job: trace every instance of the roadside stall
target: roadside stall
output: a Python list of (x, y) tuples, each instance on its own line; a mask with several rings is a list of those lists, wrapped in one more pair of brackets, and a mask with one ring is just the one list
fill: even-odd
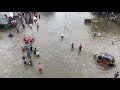
[(9, 20), (6, 18), (0, 18), (0, 28), (2, 28), (6, 29), (10, 27)]

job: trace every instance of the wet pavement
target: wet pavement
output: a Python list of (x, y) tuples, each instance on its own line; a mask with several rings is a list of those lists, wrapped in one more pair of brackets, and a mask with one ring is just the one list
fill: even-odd
[[(89, 18), (94, 18), (95, 16), (88, 12), (66, 12), (66, 30), (65, 27), (65, 12), (41, 12), (41, 19), (36, 22), (39, 24), (39, 30), (37, 30), (37, 26), (34, 24), (32, 29), (26, 25), (26, 26), (25, 30), (23, 30), (21, 25), (18, 25), (20, 30), (20, 31), (19, 35), (14, 27), (14, 29), (0, 30), (0, 43), (1, 41), (0, 48), (0, 58), (1, 56), (0, 63), (0, 77), (3, 78), (113, 78), (114, 76), (115, 70), (116, 70), (120, 71), (119, 65), (120, 63), (119, 56), (120, 58), (120, 46), (119, 48), (120, 42), (120, 26), (116, 25), (116, 24), (106, 20), (106, 21), (101, 18), (96, 19), (100, 21), (99, 22), (93, 23), (90, 25), (85, 25), (84, 23), (84, 19)], [(28, 66), (25, 66), (23, 61), (21, 57), (22, 57), (23, 54), (21, 50), (21, 45), (23, 42), (23, 34), (28, 35), (28, 36), (32, 34), (35, 35), (35, 41), (32, 47), (36, 47), (40, 52), (41, 57), (36, 57), (32, 56), (33, 66), (31, 67), (27, 65)], [(105, 68), (96, 62), (93, 58), (93, 54), (98, 51), (101, 52), (106, 52), (114, 56), (116, 61), (115, 63), (116, 63), (115, 67), (109, 68)], [(38, 70), (38, 64), (39, 62), (43, 64), (43, 72), (40, 74)], [(101, 32), (102, 37), (93, 37), (93, 33), (94, 31)], [(111, 44), (112, 39), (115, 35), (118, 38), (114, 45)], [(83, 44), (82, 52), (78, 54), (78, 48), (80, 44)], [(14, 37), (10, 39), (7, 35), (8, 35), (8, 32), (12, 32), (14, 36)], [(72, 41), (74, 43), (75, 49), (71, 51), (71, 45)], [(61, 42), (60, 35), (64, 33), (64, 40), (62, 41)]]

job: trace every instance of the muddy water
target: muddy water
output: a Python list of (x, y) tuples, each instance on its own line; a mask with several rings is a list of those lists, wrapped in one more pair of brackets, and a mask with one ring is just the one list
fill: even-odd
[[(0, 55), (1, 56), (0, 63), (0, 77), (5, 78), (3, 77), (15, 78), (13, 77), (22, 78), (74, 78), (112, 78), (114, 75), (114, 71), (117, 70), (119, 71), (119, 65), (120, 63), (119, 58), (120, 54), (119, 49), (120, 32), (119, 29), (120, 27), (115, 24), (100, 18), (96, 19), (100, 22), (94, 23), (90, 25), (85, 25), (84, 23), (84, 19), (89, 18), (95, 19), (95, 16), (88, 12), (66, 12), (66, 30), (65, 27), (65, 12), (41, 12), (41, 19), (37, 22), (39, 25), (39, 30), (37, 30), (37, 28), (35, 24), (34, 23), (32, 28), (31, 30), (27, 24), (25, 29), (24, 31), (20, 25), (19, 27), (20, 31), (20, 35), (16, 33), (16, 29), (6, 30), (1, 30), (0, 35), (0, 43), (1, 41), (0, 50), (1, 54)], [(24, 66), (24, 64), (21, 58), (23, 54), (21, 51), (20, 45), (23, 43), (22, 37), (24, 34), (29, 36), (33, 34), (34, 36), (35, 34), (35, 41), (33, 45), (33, 46), (37, 48), (40, 52), (41, 57), (36, 57), (32, 56), (33, 61), (33, 65), (32, 67), (28, 66)], [(93, 58), (93, 54), (98, 51), (101, 52), (106, 52), (114, 56), (116, 60), (116, 66), (112, 68), (105, 68), (97, 63)], [(43, 72), (41, 75), (38, 71), (38, 64), (40, 61), (43, 65)], [(101, 32), (102, 37), (93, 37), (93, 33), (94, 31), (99, 32)], [(111, 45), (111, 41), (114, 36), (118, 38), (114, 45)], [(83, 44), (82, 52), (78, 54), (78, 48), (80, 44)], [(10, 39), (8, 36), (7, 38), (8, 32), (12, 32), (14, 35), (14, 37)], [(71, 43), (73, 42), (75, 46), (75, 49), (71, 51)], [(60, 36), (63, 32), (64, 36), (64, 40), (62, 41), (61, 42)]]

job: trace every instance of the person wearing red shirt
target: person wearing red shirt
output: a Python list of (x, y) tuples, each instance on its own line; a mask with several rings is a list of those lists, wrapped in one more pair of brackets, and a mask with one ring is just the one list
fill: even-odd
[(82, 44), (80, 44), (79, 49), (80, 52), (82, 48)]
[(42, 69), (42, 64), (40, 62), (39, 64), (39, 69), (40, 73)]

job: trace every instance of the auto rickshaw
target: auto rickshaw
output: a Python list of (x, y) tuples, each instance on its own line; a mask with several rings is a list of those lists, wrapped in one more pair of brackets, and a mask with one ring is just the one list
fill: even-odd
[(104, 65), (109, 66), (115, 66), (115, 61), (114, 56), (110, 55), (106, 53), (102, 53), (100, 54), (96, 54), (94, 55), (97, 61), (98, 62)]

